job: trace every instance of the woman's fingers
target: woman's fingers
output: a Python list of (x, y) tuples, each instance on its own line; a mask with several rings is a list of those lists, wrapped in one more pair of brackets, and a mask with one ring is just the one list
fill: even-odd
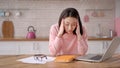
[(62, 29), (60, 29), (63, 33), (64, 29), (64, 19), (62, 19), (60, 27)]
[(64, 19), (63, 20), (62, 18), (61, 25), (64, 29)]
[(79, 35), (80, 35), (80, 29), (79, 22), (77, 22), (76, 34)]
[(63, 35), (64, 31), (64, 19), (62, 19), (59, 31), (58, 36), (61, 37)]
[(78, 40), (82, 39), (81, 38), (80, 29), (79, 22), (77, 22), (76, 35), (77, 33)]

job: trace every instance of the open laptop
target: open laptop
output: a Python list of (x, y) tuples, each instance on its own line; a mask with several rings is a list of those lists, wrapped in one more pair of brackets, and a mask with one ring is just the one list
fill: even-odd
[(113, 57), (112, 56), (116, 50), (120, 43), (120, 37), (115, 37), (111, 42), (111, 43), (107, 49), (104, 54), (100, 55), (96, 54), (85, 54), (87, 55), (77, 57), (76, 60), (88, 61), (93, 62), (101, 62), (105, 60), (111, 58), (109, 57)]

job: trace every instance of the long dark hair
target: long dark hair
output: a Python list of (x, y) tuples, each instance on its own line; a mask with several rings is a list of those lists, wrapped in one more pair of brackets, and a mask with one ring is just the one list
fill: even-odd
[[(63, 19), (67, 17), (73, 17), (77, 19), (78, 19), (80, 28), (80, 34), (83, 35), (82, 23), (80, 19), (80, 17), (78, 11), (74, 8), (67, 8), (65, 9), (64, 9), (59, 18), (59, 22), (58, 20), (59, 27), (60, 27), (62, 19)], [(75, 30), (74, 29), (73, 33), (76, 34), (76, 27)], [(64, 32), (65, 34), (65, 31)]]

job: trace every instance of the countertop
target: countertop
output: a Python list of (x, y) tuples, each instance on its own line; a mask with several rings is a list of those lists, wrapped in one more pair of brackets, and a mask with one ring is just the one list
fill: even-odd
[(4, 55), (6, 56), (1, 55), (0, 58), (0, 68), (120, 68), (120, 55), (118, 54), (116, 55), (115, 55), (111, 58), (100, 63), (95, 63), (80, 61), (76, 61), (69, 63), (59, 63), (52, 61), (53, 62), (49, 62), (45, 64), (35, 64), (23, 63), (16, 60), (24, 58), (29, 57), (28, 55)]
[[(0, 41), (49, 41), (49, 38), (40, 38), (32, 39), (28, 39), (20, 37), (16, 37), (18, 38), (0, 38)], [(100, 41), (109, 40), (107, 41), (114, 39), (112, 38), (102, 38), (92, 37), (88, 37), (88, 41)]]

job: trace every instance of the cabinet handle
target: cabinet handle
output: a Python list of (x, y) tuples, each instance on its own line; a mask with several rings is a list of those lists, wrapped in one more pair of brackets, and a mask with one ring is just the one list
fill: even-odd
[(33, 43), (33, 50), (39, 50), (40, 49), (39, 44), (40, 43)]

